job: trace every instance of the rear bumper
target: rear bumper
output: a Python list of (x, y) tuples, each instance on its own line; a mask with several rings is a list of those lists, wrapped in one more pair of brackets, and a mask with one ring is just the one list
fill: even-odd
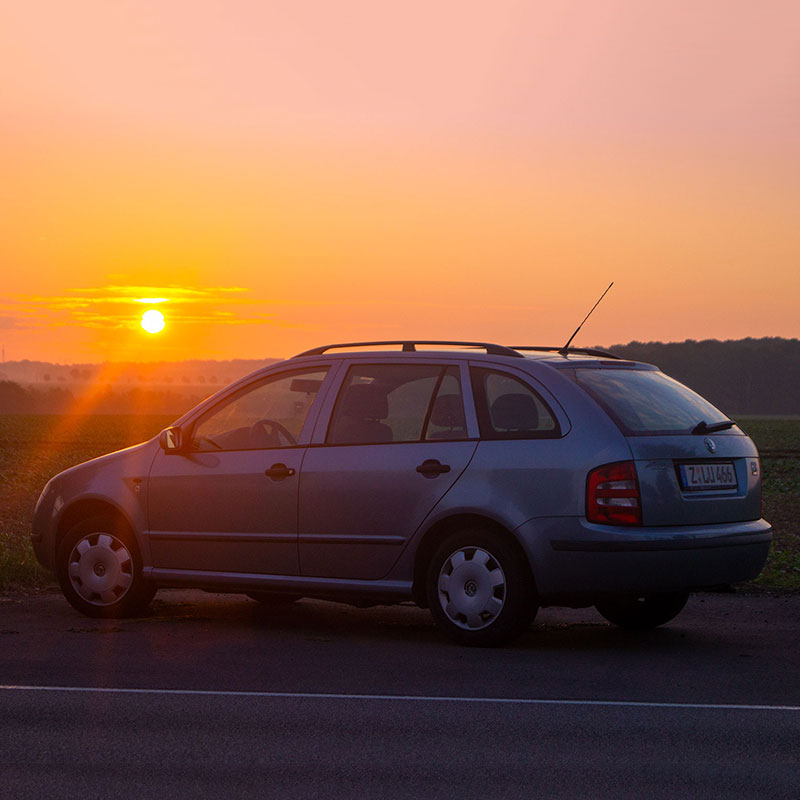
[(772, 526), (764, 520), (707, 525), (648, 528), (644, 527), (630, 528), (595, 525), (580, 517), (531, 520), (515, 532), (530, 558), (539, 593), (542, 598), (602, 595), (611, 593), (684, 591), (748, 580), (757, 576), (765, 564), (772, 538)]

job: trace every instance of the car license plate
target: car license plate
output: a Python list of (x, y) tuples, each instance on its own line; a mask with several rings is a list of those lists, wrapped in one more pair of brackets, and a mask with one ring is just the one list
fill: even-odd
[(707, 463), (689, 463), (680, 465), (680, 473), (683, 490), (691, 491), (732, 489), (738, 486), (733, 462), (709, 462)]

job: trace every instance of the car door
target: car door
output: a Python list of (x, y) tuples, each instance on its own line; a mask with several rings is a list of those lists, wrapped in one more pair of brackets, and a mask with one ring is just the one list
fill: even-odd
[(325, 383), (328, 365), (285, 371), (261, 378), (229, 396), (191, 422), (183, 431), (184, 447), (177, 452), (158, 451), (150, 471), (148, 490), (149, 541), (154, 567), (163, 569), (264, 574), (298, 574), (297, 533), (298, 479), (309, 434), (318, 406), (316, 401)]
[(344, 376), (323, 440), (309, 448), (304, 461), (300, 485), (299, 547), (301, 575), (321, 577), (371, 579), (381, 579), (391, 568), (415, 530), (464, 471), (477, 446), (465, 414), (461, 370), (458, 364), (418, 362), (412, 363), (358, 363), (351, 365)]

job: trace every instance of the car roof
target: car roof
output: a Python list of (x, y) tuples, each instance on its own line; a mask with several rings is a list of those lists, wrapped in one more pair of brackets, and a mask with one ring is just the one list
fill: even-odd
[[(418, 353), (422, 354), (446, 352), (448, 356), (474, 356), (476, 350), (482, 350), (486, 355), (566, 362), (570, 356), (584, 358), (622, 361), (620, 357), (608, 352), (592, 348), (541, 346), (537, 345), (509, 346), (486, 342), (443, 340), (426, 340), (404, 339), (327, 344), (301, 352), (292, 358), (327, 355), (352, 356), (352, 355), (375, 352), (375, 348), (400, 348), (399, 354)], [(384, 356), (398, 351), (380, 349), (379, 352)], [(346, 350), (346, 353), (330, 353), (335, 350)]]

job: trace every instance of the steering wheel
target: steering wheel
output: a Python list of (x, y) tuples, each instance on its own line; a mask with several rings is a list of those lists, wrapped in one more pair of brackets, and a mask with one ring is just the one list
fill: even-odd
[[(274, 420), (268, 419), (260, 419), (251, 426), (250, 435), (251, 442), (257, 442), (262, 446), (277, 447), (298, 444), (293, 435), (280, 423)], [(269, 443), (261, 444), (265, 439)], [(280, 437), (286, 441), (282, 442)]]

